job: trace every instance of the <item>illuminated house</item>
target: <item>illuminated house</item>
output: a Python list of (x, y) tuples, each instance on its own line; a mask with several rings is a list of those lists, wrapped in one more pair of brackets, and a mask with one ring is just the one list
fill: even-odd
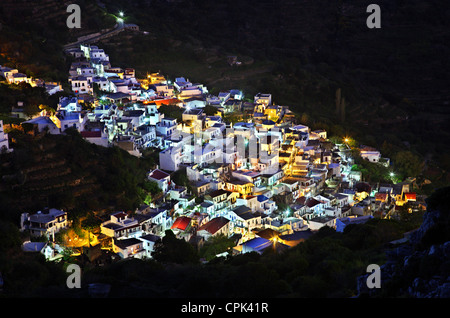
[(275, 244), (281, 244), (265, 238), (260, 237), (256, 237), (241, 244), (236, 248), (239, 249), (243, 254), (246, 253), (255, 252), (259, 254), (261, 254), (267, 249), (273, 249)]
[(333, 228), (335, 228), (336, 224), (336, 217), (328, 216), (318, 216), (320, 217), (315, 217), (308, 220), (307, 225), (308, 223), (308, 228), (312, 230), (313, 231), (318, 230), (323, 227), (326, 226)]
[(264, 111), (265, 116), (266, 115), (268, 119), (275, 121), (277, 121), (280, 115), (281, 108), (278, 106), (274, 105), (270, 105), (269, 107), (268, 105)]
[(214, 218), (209, 221), (198, 228), (197, 233), (197, 235), (202, 237), (207, 241), (211, 236), (225, 235), (227, 238), (230, 234), (230, 220), (224, 217), (220, 216), (215, 218)]
[(21, 231), (28, 231), (31, 236), (45, 236), (49, 238), (52, 234), (57, 233), (61, 230), (66, 228), (70, 225), (67, 216), (67, 212), (52, 208), (47, 208), (42, 211), (38, 211), (37, 213), (31, 215), (28, 213), (23, 213), (21, 216)]
[(257, 211), (269, 215), (277, 209), (277, 205), (275, 201), (271, 200), (267, 197), (264, 195), (258, 195), (257, 198), (258, 204), (259, 202), (259, 207)]
[(148, 74), (147, 77), (148, 81), (152, 84), (158, 84), (166, 81), (165, 77), (161, 75), (158, 73), (150, 73), (152, 74)]
[(134, 257), (132, 258), (141, 258), (145, 255), (145, 251), (143, 247), (144, 242), (142, 240), (135, 238), (129, 238), (125, 239), (113, 239), (112, 246), (113, 252), (120, 256), (122, 259)]
[(270, 187), (275, 185), (279, 183), (282, 179), (284, 175), (283, 169), (282, 171), (280, 168), (277, 169), (273, 171), (266, 171), (268, 172), (263, 171), (263, 173), (261, 175), (262, 180), (262, 184)]
[(177, 238), (184, 239), (187, 241), (192, 237), (192, 233), (190, 233), (191, 228), (192, 224), (192, 218), (185, 216), (179, 216), (181, 217), (177, 217), (171, 227), (172, 232), (173, 231)]
[(181, 217), (177, 217), (171, 227), (171, 230), (175, 232), (175, 233), (180, 232), (189, 231), (191, 227), (191, 224), (192, 218), (185, 216), (179, 216)]
[(221, 163), (223, 159), (222, 152), (222, 148), (220, 147), (216, 147), (209, 143), (207, 143), (201, 146), (196, 146), (194, 147), (194, 151), (192, 152), (193, 158), (195, 164), (199, 164), (201, 166), (205, 166), (212, 163)]
[(162, 150), (159, 154), (159, 156), (160, 168), (167, 171), (177, 171), (180, 167), (182, 160), (183, 156), (181, 147), (172, 147), (172, 146)]
[(261, 176), (260, 172), (251, 170), (235, 170), (237, 171), (232, 171), (232, 176), (237, 179), (244, 181), (249, 182), (253, 184), (257, 187), (261, 184)]
[(150, 125), (155, 125), (160, 122), (164, 115), (159, 113), (156, 104), (147, 104), (146, 106), (145, 104), (146, 112), (145, 117), (144, 121), (145, 121)]
[(200, 131), (202, 130), (204, 121), (205, 120), (205, 116), (202, 109), (192, 108), (193, 109), (188, 109), (183, 112), (182, 117), (182, 121), (185, 122), (191, 122), (195, 132)]
[(242, 205), (235, 208), (230, 212), (228, 217), (231, 221), (233, 225), (233, 231), (236, 233), (246, 234), (251, 232), (254, 229), (261, 226), (261, 213), (253, 213), (251, 209), (246, 206)]
[(227, 92), (220, 92), (218, 95), (218, 97), (220, 101), (221, 105), (225, 105), (223, 104), (229, 100), (231, 96), (229, 91), (225, 91)]
[(79, 75), (77, 76), (69, 77), (69, 82), (71, 85), (72, 91), (76, 94), (93, 94), (93, 90), (91, 86), (93, 76), (83, 76)]
[(127, 213), (123, 212), (118, 212), (110, 215), (110, 220), (102, 223), (100, 227), (101, 233), (113, 238), (132, 237), (137, 237), (142, 235), (142, 228), (137, 219), (130, 217)]
[(143, 242), (143, 256), (147, 258), (152, 258), (152, 252), (153, 254), (155, 244), (161, 239), (161, 237), (153, 234), (147, 234), (137, 238)]
[(249, 195), (245, 195), (247, 196), (242, 196), (237, 198), (236, 200), (236, 204), (237, 206), (242, 205), (247, 207), (251, 209), (253, 211), (251, 212), (256, 212), (260, 207), (261, 205), (259, 201), (257, 196)]
[(78, 131), (80, 132), (84, 130), (85, 130), (85, 126), (88, 120), (88, 117), (84, 114), (80, 112), (73, 112), (61, 111), (56, 114), (56, 115), (51, 117), (51, 118), (54, 122), (58, 128), (60, 128), (62, 132), (69, 128), (74, 128)]
[(80, 133), (83, 138), (89, 142), (100, 146), (107, 147), (109, 146), (109, 142), (107, 133), (103, 130), (96, 130), (88, 131), (84, 130), (86, 131), (81, 131)]
[(187, 109), (198, 108), (202, 108), (206, 106), (206, 101), (201, 97), (196, 96), (188, 98), (187, 98), (182, 101), (186, 108)]
[(236, 201), (236, 197), (240, 194), (229, 191), (219, 189), (220, 190), (215, 190), (207, 194), (206, 194), (204, 198), (205, 202), (210, 202), (214, 204), (214, 213), (220, 213), (222, 209), (223, 210), (229, 208), (230, 208), (234, 205)]
[(258, 93), (258, 94), (254, 96), (254, 103), (256, 104), (265, 105), (263, 106), (268, 106), (272, 104), (272, 96), (273, 95), (269, 94)]
[(176, 129), (177, 127), (177, 120), (173, 118), (162, 118), (160, 122), (156, 124), (156, 129), (157, 133), (158, 133), (164, 137), (168, 137), (172, 135)]
[[(26, 74), (20, 73), (12, 73), (7, 77), (7, 81), (11, 84), (17, 84), (23, 82), (25, 82), (29, 84), (34, 84), (31, 78), (28, 78)], [(35, 85), (32, 85), (33, 86)]]
[(379, 162), (381, 156), (380, 152), (376, 151), (369, 151), (365, 150), (360, 152), (361, 157), (369, 161), (374, 162)]
[(18, 73), (20, 72), (16, 69), (10, 68), (5, 66), (1, 66), (0, 64), (0, 75), (6, 79), (9, 79), (7, 78), (13, 75), (11, 74)]
[(81, 105), (78, 102), (78, 98), (76, 97), (60, 97), (59, 102), (57, 106), (57, 111), (76, 112), (80, 112), (82, 109)]
[(154, 169), (156, 170), (151, 171), (148, 176), (148, 180), (153, 181), (157, 183), (159, 188), (161, 189), (163, 193), (165, 193), (169, 190), (169, 186), (171, 182), (170, 178), (170, 174), (167, 173), (159, 169)]
[(196, 196), (200, 197), (204, 195), (210, 191), (211, 189), (211, 183), (208, 181), (193, 181), (190, 183), (191, 185), (192, 190)]
[(47, 116), (41, 116), (22, 122), (24, 123), (33, 125), (34, 132), (35, 131), (41, 133), (41, 132), (46, 131), (51, 134), (60, 134), (60, 130), (54, 122)]
[(232, 192), (237, 192), (243, 196), (251, 195), (253, 192), (254, 184), (248, 181), (237, 179), (233, 179), (229, 181), (225, 181), (225, 189)]

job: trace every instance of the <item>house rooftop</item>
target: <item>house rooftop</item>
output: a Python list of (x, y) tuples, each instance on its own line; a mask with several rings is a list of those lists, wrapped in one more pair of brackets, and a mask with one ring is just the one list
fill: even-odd
[(126, 239), (114, 239), (114, 244), (119, 247), (119, 248), (124, 249), (130, 246), (140, 244), (142, 243), (142, 241), (136, 238), (128, 238)]
[(160, 238), (161, 240), (161, 237), (153, 234), (147, 234), (145, 235), (140, 237), (141, 240), (151, 241), (152, 242), (157, 242)]
[(224, 194), (230, 194), (231, 192), (226, 190), (220, 189), (216, 190), (215, 190), (209, 193), (208, 195), (213, 198), (219, 196), (223, 195)]
[(204, 230), (210, 233), (210, 234), (214, 234), (224, 226), (230, 222), (229, 220), (223, 217), (219, 216), (219, 217), (214, 218), (205, 224), (198, 228), (198, 231), (200, 231)]
[(167, 173), (159, 169), (156, 169), (151, 172), (150, 173), (148, 177), (157, 180), (161, 180), (165, 178), (170, 177), (170, 174)]
[(189, 217), (185, 216), (181, 216), (176, 219), (171, 227), (171, 229), (177, 229), (182, 231), (186, 230), (192, 219)]

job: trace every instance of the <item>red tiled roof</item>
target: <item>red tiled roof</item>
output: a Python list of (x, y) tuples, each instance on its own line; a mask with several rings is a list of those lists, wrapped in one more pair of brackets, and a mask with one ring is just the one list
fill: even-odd
[(233, 193), (231, 192), (226, 190), (220, 189), (216, 190), (215, 190), (209, 193), (208, 195), (213, 198), (225, 194), (230, 195), (228, 194)]
[(204, 230), (212, 234), (214, 234), (218, 231), (224, 226), (230, 222), (229, 220), (223, 217), (216, 217), (203, 225), (197, 230), (200, 231)]
[(171, 228), (172, 229), (176, 229), (184, 231), (187, 228), (191, 221), (191, 218), (185, 216), (181, 216), (176, 219)]
[(383, 201), (387, 200), (388, 194), (386, 193), (376, 193), (375, 196), (375, 200), (379, 201)]
[(101, 131), (82, 131), (81, 134), (82, 137), (85, 138), (90, 138), (101, 137)]
[(306, 197), (304, 196), (299, 197), (296, 201), (296, 203), (303, 204), (305, 204), (306, 200)]
[(149, 177), (154, 178), (152, 179), (160, 180), (165, 178), (171, 175), (161, 170), (157, 169), (154, 169), (149, 175)]
[(313, 198), (308, 198), (308, 199), (305, 203), (306, 206), (311, 207), (315, 206), (316, 205), (321, 203), (320, 201), (316, 200)]
[(115, 213), (112, 215), (118, 218), (125, 217), (128, 215), (124, 212), (120, 211), (120, 212)]
[(157, 106), (164, 105), (168, 105), (180, 102), (181, 101), (175, 98), (168, 98), (170, 99), (166, 99), (154, 100), (154, 102)]

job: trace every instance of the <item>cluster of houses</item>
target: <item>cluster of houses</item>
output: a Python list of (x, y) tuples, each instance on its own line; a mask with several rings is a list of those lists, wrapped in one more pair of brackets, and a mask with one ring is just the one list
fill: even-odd
[[(136, 79), (134, 70), (112, 67), (107, 54), (96, 46), (82, 46), (68, 51), (75, 59), (69, 71), (73, 97), (62, 97), (55, 114), (42, 113), (26, 122), (35, 124), (38, 132), (63, 133), (69, 126), (77, 129), (86, 140), (106, 147), (116, 145), (138, 157), (145, 148), (159, 148), (159, 166), (148, 173), (148, 180), (157, 184), (162, 193), (150, 203), (130, 213), (119, 211), (110, 215), (110, 219), (100, 225), (101, 235), (111, 238), (111, 250), (122, 258), (135, 257), (151, 257), (156, 242), (170, 229), (178, 237), (200, 247), (212, 237), (220, 235), (235, 239), (234, 253), (263, 252), (267, 249), (286, 249), (299, 243), (324, 226), (329, 226), (341, 232), (348, 224), (364, 222), (373, 217), (389, 218), (406, 202), (416, 203), (415, 208), (421, 208), (420, 200), (414, 192), (414, 179), (398, 184), (370, 184), (363, 181), (360, 172), (351, 170), (353, 161), (349, 147), (345, 144), (330, 143), (325, 130), (312, 130), (307, 126), (296, 123), (294, 115), (287, 106), (274, 105), (271, 94), (258, 93), (249, 102), (240, 90), (223, 91), (216, 96), (209, 94), (206, 87), (180, 77), (171, 82), (159, 73), (148, 74), (145, 79)], [(60, 229), (60, 215), (42, 213), (37, 216), (24, 215), (24, 230), (27, 223), (30, 230), (44, 229), (47, 235)], [(365, 147), (361, 149), (361, 157), (377, 164), (390, 164), (376, 149)], [(175, 105), (182, 110), (182, 119), (168, 118), (159, 110), (166, 105)], [(185, 174), (190, 184), (182, 186), (177, 184), (171, 179), (175, 173)], [(223, 119), (228, 113), (241, 114), (242, 121), (230, 123)], [(83, 101), (93, 101), (94, 108), (87, 110), (81, 106)], [(218, 111), (213, 115), (205, 113), (206, 106), (214, 106)]]
[(50, 82), (28, 76), (26, 74), (19, 72), (19, 70), (15, 68), (12, 68), (0, 65), (0, 76), (3, 77), (8, 84), (18, 84), (23, 82), (29, 84), (33, 87), (43, 87), (49, 95), (52, 95), (63, 90), (62, 85), (57, 82)]

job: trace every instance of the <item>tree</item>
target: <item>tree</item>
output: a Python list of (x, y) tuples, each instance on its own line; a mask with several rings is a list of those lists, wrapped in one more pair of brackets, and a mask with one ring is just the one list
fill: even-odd
[(403, 179), (409, 177), (417, 177), (421, 173), (424, 166), (424, 163), (421, 158), (410, 151), (406, 150), (407, 151), (401, 151), (396, 154), (394, 158), (394, 166), (396, 171)]
[(176, 238), (175, 234), (170, 230), (166, 230), (164, 237), (155, 244), (154, 252), (152, 253), (152, 257), (157, 261), (163, 263), (188, 264), (196, 264), (199, 260), (197, 252), (192, 245), (185, 241), (186, 240)]
[(57, 112), (56, 111), (54, 108), (50, 107), (47, 105), (41, 104), (40, 106), (39, 104), (39, 109), (46, 112), (47, 115), (53, 115)]
[(217, 108), (211, 105), (206, 105), (203, 109), (204, 113), (208, 116), (215, 116), (217, 114), (218, 110)]
[(89, 213), (87, 217), (83, 220), (81, 222), (81, 228), (88, 232), (88, 240), (90, 246), (90, 236), (91, 232), (92, 232), (100, 226), (101, 222), (101, 220), (96, 217), (93, 213)]
[(214, 236), (212, 237), (204, 244), (199, 253), (201, 257), (203, 257), (208, 261), (212, 259), (218, 254), (229, 251), (229, 249), (235, 246), (235, 244), (233, 240), (229, 238), (224, 235), (217, 235), (219, 236)]

